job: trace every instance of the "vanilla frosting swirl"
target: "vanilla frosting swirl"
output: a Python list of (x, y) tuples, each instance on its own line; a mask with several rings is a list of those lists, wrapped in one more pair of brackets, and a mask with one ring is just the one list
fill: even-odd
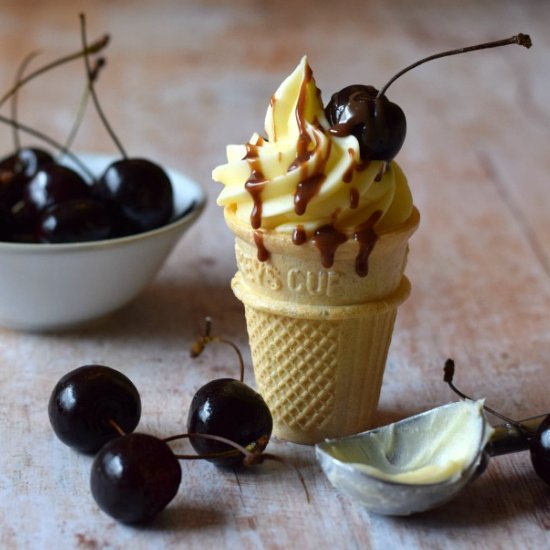
[(310, 237), (321, 227), (329, 226), (348, 238), (353, 238), (358, 229), (367, 225), (377, 232), (393, 227), (408, 219), (413, 209), (411, 194), (404, 174), (395, 162), (387, 163), (375, 160), (363, 162), (360, 157), (359, 143), (353, 135), (338, 137), (330, 133), (321, 96), (305, 56), (291, 75), (286, 78), (271, 99), (265, 121), (266, 138), (255, 133), (246, 145), (228, 145), (227, 150), (228, 162), (213, 170), (213, 179), (225, 185), (217, 200), (219, 205), (233, 207), (238, 218), (257, 229), (292, 234), (299, 228), (304, 240)]

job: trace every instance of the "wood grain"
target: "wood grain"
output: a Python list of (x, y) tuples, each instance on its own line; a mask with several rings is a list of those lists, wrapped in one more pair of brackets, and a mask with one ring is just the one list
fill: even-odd
[[(24, 334), (0, 328), (0, 548), (9, 548), (242, 548), (417, 548), (536, 549), (550, 547), (550, 492), (533, 473), (527, 453), (493, 459), (486, 473), (448, 506), (411, 518), (393, 519), (372, 515), (333, 490), (317, 465), (312, 448), (273, 441), (269, 449), (299, 465), (312, 496), (309, 505), (293, 471), (272, 462), (245, 472), (221, 471), (206, 462), (183, 463), (184, 481), (175, 502), (148, 527), (134, 528), (117, 524), (98, 510), (88, 489), (90, 458), (75, 454), (56, 440), (49, 427), (46, 406), (51, 389), (60, 376), (81, 363), (106, 363), (128, 374), (143, 393), (142, 431), (165, 435), (183, 431), (192, 393), (212, 377), (233, 375), (234, 356), (220, 346), (191, 361), (187, 353), (207, 314), (213, 317), (216, 331), (240, 344), (250, 365), (242, 307), (228, 286), (235, 269), (232, 238), (214, 201), (220, 188), (210, 180), (211, 169), (224, 160), (225, 144), (242, 142), (262, 126), (269, 97), (306, 52), (324, 97), (352, 82), (381, 85), (396, 71), (416, 59), (435, 52), (526, 32), (535, 44), (529, 51), (514, 46), (433, 62), (405, 76), (387, 92), (407, 112), (408, 136), (398, 160), (407, 175), (423, 222), (412, 240), (408, 273), (413, 285), (412, 297), (400, 308), (377, 417), (382, 424), (455, 399), (442, 381), (442, 367), (447, 356), (456, 359), (458, 386), (512, 417), (525, 417), (549, 410), (548, 381), (550, 350), (550, 212), (549, 175), (550, 3), (542, 1), (406, 0), (271, 2), (206, 0), (148, 2), (144, 0), (35, 2), (0, 0), (0, 85), (7, 90), (21, 59), (31, 50), (41, 49), (40, 60), (51, 59), (79, 47), (78, 11), (87, 12), (90, 37), (112, 33), (107, 66), (97, 86), (103, 105), (128, 150), (181, 170), (201, 183), (211, 199), (202, 218), (180, 243), (157, 278), (135, 302), (88, 330), (55, 334)], [(62, 139), (70, 127), (84, 84), (82, 65), (77, 62), (28, 86), (20, 96), (20, 120)], [(79, 150), (114, 152), (113, 145), (90, 108), (75, 146)], [(0, 146), (7, 154), (12, 148), (10, 130), (0, 131)]]

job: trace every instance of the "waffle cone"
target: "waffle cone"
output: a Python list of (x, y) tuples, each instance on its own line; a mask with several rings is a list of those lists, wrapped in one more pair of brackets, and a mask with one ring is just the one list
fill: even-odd
[(244, 305), (255, 376), (258, 390), (266, 401), (273, 415), (275, 436), (297, 443), (313, 444), (327, 438), (339, 437), (364, 431), (370, 427), (378, 403), (385, 365), (398, 305), (406, 299), (410, 290), (409, 282), (403, 274), (408, 254), (408, 240), (419, 224), (419, 214), (415, 208), (409, 220), (392, 231), (380, 234), (369, 258), (368, 276), (359, 277), (354, 269), (358, 243), (348, 241), (337, 248), (332, 268), (322, 268), (318, 249), (309, 241), (297, 247), (289, 236), (266, 232), (262, 234), (263, 244), (269, 252), (268, 261), (259, 261), (257, 243), (250, 226), (239, 220), (231, 208), (225, 208), (225, 215), (228, 225), (235, 235), (235, 247), (238, 271), (232, 281), (233, 291)]

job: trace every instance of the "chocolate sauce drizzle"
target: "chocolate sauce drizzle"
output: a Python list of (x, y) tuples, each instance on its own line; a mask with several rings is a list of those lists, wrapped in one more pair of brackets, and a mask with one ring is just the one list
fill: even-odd
[(307, 87), (312, 78), (312, 70), (306, 63), (306, 73), (303, 81), (301, 85), (295, 113), (299, 134), (297, 145), (297, 157), (295, 162), (289, 167), (289, 171), (294, 168), (303, 166), (304, 163), (308, 161), (314, 151), (309, 151), (309, 147), (312, 140), (306, 129), (305, 122), (305, 106), (307, 94)]
[[(306, 64), (306, 73), (302, 82), (296, 106), (295, 115), (299, 133), (297, 144), (297, 153), (296, 158), (286, 171), (289, 172), (298, 169), (301, 171), (301, 176), (294, 195), (294, 202), (295, 212), (298, 216), (304, 214), (310, 201), (318, 194), (326, 177), (325, 171), (326, 165), (330, 156), (331, 142), (328, 143), (328, 148), (326, 154), (322, 157), (318, 156), (315, 166), (313, 168), (313, 175), (308, 176), (308, 168), (306, 163), (318, 152), (317, 144), (314, 144), (312, 138), (308, 132), (305, 123), (305, 113), (307, 93), (307, 87), (310, 83), (312, 79), (312, 69)], [(314, 120), (314, 124), (317, 128), (321, 128), (318, 120)], [(317, 94), (321, 93), (317, 88)]]
[(378, 236), (374, 230), (374, 226), (380, 219), (383, 213), (381, 210), (377, 210), (364, 222), (356, 227), (354, 231), (354, 239), (359, 243), (359, 251), (356, 258), (355, 267), (357, 275), (361, 277), (367, 276), (369, 269), (369, 258), (372, 251), (378, 238)]
[(324, 268), (328, 268), (332, 267), (336, 250), (340, 245), (347, 241), (347, 236), (343, 233), (339, 231), (331, 224), (326, 224), (316, 229), (311, 239), (312, 241), (319, 250), (321, 255), (321, 262)]
[[(297, 215), (303, 215), (312, 199), (318, 194), (326, 177), (325, 172), (332, 144), (329, 140), (326, 155), (317, 155), (315, 165), (311, 169), (313, 175), (309, 176), (307, 163), (318, 151), (318, 146), (307, 131), (305, 119), (307, 88), (312, 79), (312, 72), (310, 66), (306, 64), (306, 73), (300, 89), (295, 114), (299, 132), (296, 157), (286, 171), (301, 170), (300, 179), (294, 194), (294, 210)], [(246, 154), (243, 160), (247, 160), (251, 169), (251, 173), (244, 187), (251, 195), (253, 203), (250, 219), (259, 262), (263, 262), (269, 260), (270, 254), (264, 243), (263, 233), (259, 230), (262, 223), (262, 192), (267, 182), (262, 170), (259, 154), (259, 147), (265, 142), (262, 137), (254, 144), (250, 143), (246, 144)], [(365, 277), (369, 270), (368, 260), (378, 238), (373, 226), (382, 218), (383, 211), (376, 211), (364, 222), (354, 228), (353, 235), (359, 246), (355, 267), (358, 276)], [(317, 228), (309, 238), (319, 250), (323, 267), (328, 268), (332, 267), (337, 248), (349, 239), (348, 235), (336, 228), (333, 221)], [(353, 149), (349, 149), (350, 164), (343, 177), (343, 181), (348, 184), (352, 183), (354, 174), (368, 168), (369, 160), (355, 161)], [(303, 226), (297, 224), (292, 235), (292, 242), (296, 245), (301, 245), (307, 242), (308, 236)], [(360, 193), (354, 186), (349, 187), (349, 205), (351, 209), (357, 208), (360, 200)], [(380, 180), (387, 168), (384, 164), (376, 179)], [(313, 123), (320, 131), (324, 131), (316, 119)], [(273, 95), (270, 104), (275, 109), (276, 99)], [(333, 214), (333, 220), (337, 219), (338, 211)], [(336, 133), (331, 127), (331, 133)]]
[(298, 246), (304, 244), (307, 240), (307, 234), (303, 226), (298, 225), (300, 226), (296, 226), (293, 232), (292, 239), (293, 243)]
[(309, 203), (318, 193), (322, 184), (325, 179), (325, 174), (317, 174), (299, 182), (296, 189), (294, 197), (294, 207), (296, 215), (303, 215), (305, 212)]
[(349, 203), (350, 209), (355, 209), (358, 207), (360, 196), (359, 191), (355, 188), (354, 187), (350, 187), (349, 199)]
[(265, 246), (263, 238), (263, 234), (259, 231), (255, 230), (253, 236), (254, 234), (254, 239), (257, 250), (257, 259), (261, 262), (267, 261), (270, 257), (270, 252)]
[(261, 195), (267, 181), (262, 171), (259, 155), (259, 149), (260, 141), (256, 144), (247, 143), (246, 148), (247, 152), (243, 160), (247, 160), (251, 169), (251, 174), (244, 186), (251, 196), (253, 201), (253, 207), (250, 218), (252, 229), (258, 229), (261, 227), (262, 215), (262, 202)]
[(356, 161), (354, 157), (354, 149), (348, 149), (348, 153), (350, 157), (350, 162), (349, 166), (341, 179), (346, 183), (351, 183), (356, 172), (361, 172), (365, 170), (370, 164), (370, 160), (362, 160), (359, 162)]

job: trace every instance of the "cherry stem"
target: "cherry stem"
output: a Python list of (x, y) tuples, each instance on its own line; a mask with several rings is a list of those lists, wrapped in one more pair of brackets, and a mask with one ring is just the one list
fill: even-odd
[(231, 346), (235, 351), (238, 357), (240, 366), (240, 376), (239, 381), (244, 382), (244, 361), (241, 353), (237, 346), (233, 342), (216, 336), (211, 336), (211, 328), (212, 322), (210, 317), (206, 317), (205, 322), (205, 330), (204, 335), (195, 342), (191, 348), (190, 353), (191, 357), (194, 358), (198, 357), (203, 351), (208, 344), (213, 342), (218, 343), (222, 343)]
[[(266, 460), (272, 460), (294, 469), (303, 487), (306, 497), (308, 503), (310, 503), (310, 497), (304, 477), (298, 467), (279, 456), (262, 452), (269, 441), (269, 436), (261, 436), (257, 441), (250, 445), (251, 449), (248, 449), (237, 443), (224, 437), (211, 434), (197, 433), (188, 433), (171, 436), (162, 440), (166, 443), (179, 439), (188, 439), (192, 437), (197, 437), (220, 442), (231, 446), (237, 451), (244, 455), (242, 464), (246, 467), (262, 463)], [(215, 458), (227, 456), (233, 456), (234, 451), (227, 451), (225, 452), (215, 453), (200, 455), (174, 454), (177, 459), (187, 460), (200, 459)]]
[[(444, 368), (444, 380), (455, 393), (465, 400), (473, 401), (473, 399), (462, 392), (453, 384), (453, 380), (455, 369), (455, 362), (450, 358), (446, 360)], [(532, 434), (531, 430), (530, 430), (520, 422), (511, 419), (489, 407), (483, 404), (483, 409), (491, 414), (512, 425), (523, 432), (523, 433)]]
[(95, 177), (91, 171), (77, 156), (68, 150), (64, 150), (63, 145), (60, 144), (52, 138), (45, 134), (37, 130), (5, 116), (0, 114), (0, 122), (10, 125), (39, 139), (47, 143), (54, 148), (63, 151), (65, 155), (69, 157), (92, 181)]
[[(252, 444), (254, 450), (250, 450), (235, 442), (224, 437), (211, 434), (197, 433), (188, 433), (172, 436), (162, 440), (166, 443), (180, 439), (188, 439), (195, 437), (221, 442), (233, 447), (237, 451), (238, 451), (246, 457), (253, 456), (256, 451), (253, 451), (258, 448), (260, 444), (264, 443), (265, 439), (262, 437), (256, 442)], [(211, 455), (176, 455), (177, 458), (189, 457), (194, 458), (204, 458)], [(213, 455), (217, 455), (219, 453), (212, 453)], [(227, 452), (221, 453), (226, 454)]]
[[(75, 120), (64, 145), (60, 153), (62, 155), (66, 153), (71, 147), (75, 139), (79, 129), (82, 123), (90, 94), (89, 87), (87, 84), (81, 96)], [(95, 61), (90, 77), (95, 82), (97, 79), (101, 70), (106, 65), (106, 61), (104, 57), (100, 57)]]
[(101, 106), (95, 90), (94, 84), (93, 71), (90, 64), (87, 42), (86, 29), (86, 21), (85, 14), (80, 13), (81, 37), (84, 54), (84, 59), (88, 82), (88, 87), (96, 110), (107, 132), (115, 144), (123, 158), (127, 159), (128, 157), (125, 150), (108, 121)]
[(128, 434), (120, 427), (120, 426), (117, 422), (112, 419), (108, 419), (107, 423), (121, 436), (124, 436)]
[(85, 49), (63, 57), (47, 64), (28, 74), (27, 76), (23, 78), (9, 90), (0, 99), (0, 106), (20, 88), (31, 80), (54, 68), (71, 61), (78, 59), (84, 55), (97, 53), (106, 47), (110, 39), (109, 35), (104, 35), (103, 37), (91, 44)]
[[(30, 62), (41, 53), (37, 50), (30, 53), (23, 59), (16, 73), (14, 85), (17, 87), (18, 83), (22, 80), (25, 71)], [(18, 120), (18, 93), (14, 93), (12, 96), (11, 107), (11, 116), (13, 120)], [(12, 127), (14, 145), (16, 153), (18, 153), (21, 147), (18, 130), (16, 127)]]
[(382, 87), (377, 95), (377, 99), (383, 97), (390, 86), (396, 80), (406, 73), (422, 64), (436, 59), (464, 53), (468, 52), (514, 44), (529, 48), (533, 45), (529, 35), (520, 33), (509, 38), (480, 44), (478, 45), (462, 48), (450, 50), (436, 54), (431, 55), (416, 62), (404, 68), (395, 75)]

